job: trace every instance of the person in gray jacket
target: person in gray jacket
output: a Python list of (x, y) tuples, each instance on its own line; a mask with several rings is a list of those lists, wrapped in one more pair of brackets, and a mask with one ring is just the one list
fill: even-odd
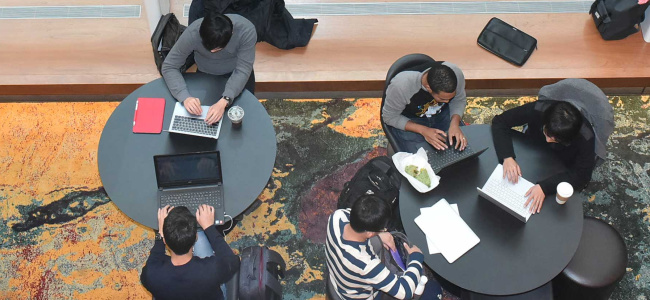
[(390, 82), (387, 88), (385, 101), (382, 111), (382, 118), (395, 138), (401, 151), (415, 153), (425, 141), (438, 150), (444, 150), (450, 146), (463, 151), (467, 145), (467, 140), (460, 128), (462, 118), (467, 102), (466, 97), (464, 76), (461, 70), (454, 64), (447, 62), (433, 62), (422, 72), (406, 70), (398, 73)]
[(171, 93), (177, 101), (182, 102), (189, 113), (196, 115), (202, 115), (201, 100), (192, 96), (188, 90), (180, 69), (185, 63), (190, 54), (194, 56), (199, 71), (215, 75), (222, 75), (228, 77), (225, 89), (220, 100), (209, 108), (205, 121), (209, 124), (214, 124), (222, 118), (226, 107), (232, 105), (233, 101), (242, 91), (245, 87), (254, 93), (254, 77), (252, 73), (255, 56), (255, 47), (257, 36), (254, 25), (241, 15), (210, 13), (203, 18), (195, 21), (187, 27), (173, 47), (164, 61), (161, 69), (163, 77)]

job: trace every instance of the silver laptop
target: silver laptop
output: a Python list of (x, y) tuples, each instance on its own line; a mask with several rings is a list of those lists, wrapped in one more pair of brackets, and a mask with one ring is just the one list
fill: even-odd
[(185, 206), (194, 214), (200, 205), (207, 204), (215, 208), (215, 221), (218, 226), (224, 223), (224, 197), (220, 153), (215, 151), (168, 155), (154, 155), (154, 161), (158, 191), (159, 207), (169, 206)]
[(201, 116), (189, 114), (181, 102), (176, 102), (171, 122), (168, 131), (171, 132), (217, 139), (218, 139), (223, 118), (215, 124), (211, 125), (205, 124), (205, 119), (210, 106), (201, 106), (202, 110), (202, 114)]
[(507, 178), (503, 178), (503, 166), (499, 163), (483, 187), (477, 189), (481, 197), (488, 200), (509, 213), (521, 221), (526, 223), (531, 216), (528, 207), (523, 207), (527, 199), (524, 195), (534, 184), (521, 177), (519, 179), (517, 184), (510, 183)]

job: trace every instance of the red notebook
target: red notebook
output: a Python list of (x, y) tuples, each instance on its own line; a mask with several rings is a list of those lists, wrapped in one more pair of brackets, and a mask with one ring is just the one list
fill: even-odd
[(133, 127), (133, 133), (161, 133), (163, 124), (164, 110), (166, 102), (164, 98), (138, 98), (135, 108)]

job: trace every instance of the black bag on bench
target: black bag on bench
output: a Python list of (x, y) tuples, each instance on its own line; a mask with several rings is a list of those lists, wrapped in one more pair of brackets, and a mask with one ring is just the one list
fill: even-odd
[(639, 31), (639, 25), (644, 19), (646, 10), (650, 4), (650, 2), (642, 5), (638, 5), (638, 0), (596, 0), (592, 5), (589, 12), (591, 15), (600, 34), (604, 40), (619, 40)]
[[(155, 63), (159, 72), (162, 75), (161, 71), (162, 65), (166, 57), (178, 39), (184, 31), (187, 28), (179, 22), (173, 13), (168, 13), (160, 18), (159, 22), (151, 38)], [(193, 54), (187, 57), (185, 65), (180, 68), (181, 73), (183, 73), (195, 63)]]
[(537, 46), (537, 40), (531, 36), (521, 31), (509, 24), (495, 17), (494, 17), (487, 24), (480, 34), (477, 40), (478, 45), (499, 57), (509, 62), (518, 66), (522, 66), (528, 59)]

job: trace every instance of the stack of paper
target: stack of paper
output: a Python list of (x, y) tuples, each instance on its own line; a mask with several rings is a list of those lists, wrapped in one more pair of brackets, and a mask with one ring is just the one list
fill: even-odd
[(415, 218), (415, 222), (426, 235), (430, 255), (431, 254), (441, 253), (449, 263), (452, 263), (480, 242), (480, 240), (467, 224), (463, 221), (458, 212), (457, 205), (452, 206), (444, 199), (442, 199), (433, 206), (421, 209), (421, 215)]

